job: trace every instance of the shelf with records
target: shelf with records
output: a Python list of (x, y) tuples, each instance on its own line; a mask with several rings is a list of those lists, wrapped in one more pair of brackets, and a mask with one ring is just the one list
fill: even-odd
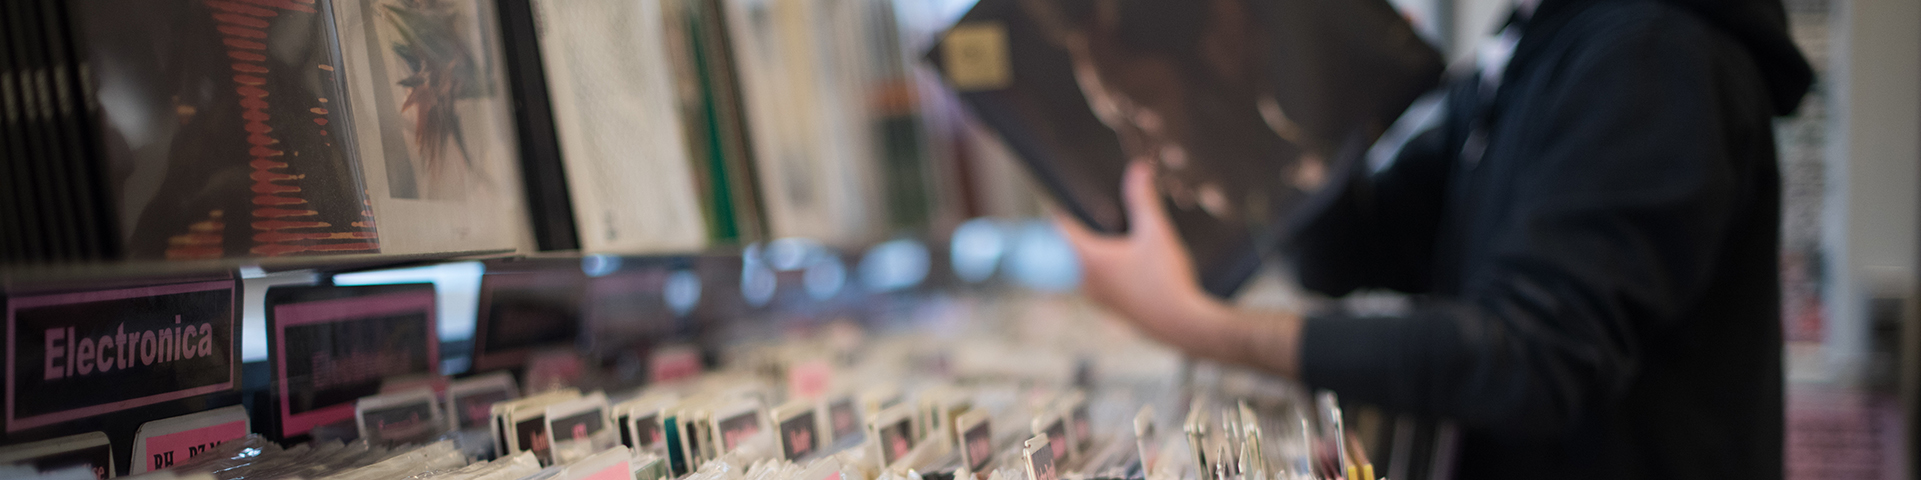
[[(866, 245), (897, 236), (936, 233), (986, 212), (967, 206), (956, 182), (981, 176), (952, 175), (955, 146), (954, 111), (929, 111), (939, 87), (916, 61), (891, 1), (767, 3), (748, 0), (316, 0), (152, 2), (37, 0), (11, 3), (2, 13), (15, 34), (1, 37), (6, 195), (0, 195), (0, 269), (162, 269), (151, 262), (208, 270), (251, 262), (327, 266), (326, 257), (457, 255), (487, 253), (696, 254), (779, 238), (803, 237), (838, 246)], [(819, 41), (775, 41), (799, 35)]]
[[(992, 479), (1079, 477), (1161, 479), (1225, 477), (1354, 478), (1367, 467), (1357, 443), (1345, 442), (1339, 405), (1288, 383), (1208, 366), (1193, 367), (1111, 322), (1091, 305), (1057, 294), (1011, 291), (983, 294), (947, 273), (909, 290), (883, 291), (853, 287), (834, 295), (815, 295), (806, 275), (777, 275), (775, 289), (807, 293), (753, 302), (743, 259), (497, 260), (486, 265), (473, 339), (449, 341), (433, 284), (348, 285), (322, 277), (314, 285), (271, 286), (263, 297), (266, 360), (240, 364), (239, 286), (231, 279), (83, 291), (7, 292), (22, 373), (0, 440), (0, 471), (24, 478), (81, 471), (90, 478), (147, 473), (149, 478), (538, 478), (703, 479), (729, 472), (792, 477)], [(782, 256), (819, 257), (835, 252), (808, 249), (751, 260), (788, 265)]]

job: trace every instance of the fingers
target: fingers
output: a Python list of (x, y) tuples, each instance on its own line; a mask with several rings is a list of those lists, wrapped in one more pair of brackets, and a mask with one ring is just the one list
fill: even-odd
[(1123, 194), (1127, 209), (1130, 226), (1130, 236), (1137, 236), (1142, 233), (1153, 235), (1162, 235), (1170, 231), (1169, 222), (1156, 185), (1156, 173), (1152, 165), (1145, 162), (1133, 162), (1128, 166), (1123, 178)]
[(1053, 216), (1053, 223), (1069, 244), (1078, 260), (1083, 273), (1083, 292), (1097, 301), (1103, 301), (1107, 298), (1104, 280), (1111, 280), (1112, 271), (1126, 261), (1125, 248), (1126, 238), (1111, 238), (1094, 233), (1074, 218), (1057, 212)]

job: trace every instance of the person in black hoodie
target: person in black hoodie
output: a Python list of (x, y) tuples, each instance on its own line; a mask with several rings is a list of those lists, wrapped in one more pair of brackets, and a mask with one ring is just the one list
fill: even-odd
[(1179, 239), (1168, 224), (1149, 167), (1133, 165), (1123, 181), (1132, 231), (1125, 237), (1100, 236), (1067, 219), (1057, 221), (1083, 260), (1085, 292), (1153, 336), (1200, 357), (1256, 366), (1390, 410), (1453, 419), (1464, 429), (1455, 478), (1712, 478), (1781, 479), (1783, 402), (1777, 265), (1780, 188), (1771, 118), (1793, 112), (1811, 83), (1812, 71), (1787, 34), (1786, 15), (1778, 0), (1528, 0), (1519, 5), (1499, 38), (1482, 50), (1478, 70), (1449, 84), (1441, 125), (1413, 138), (1388, 167), (1353, 176), (1340, 197), (1284, 248), (1304, 287), (1336, 296), (1368, 288), (1413, 293), (1410, 309), (1398, 315), (1360, 316), (1337, 312), (1262, 312), (1230, 307), (1200, 291)]

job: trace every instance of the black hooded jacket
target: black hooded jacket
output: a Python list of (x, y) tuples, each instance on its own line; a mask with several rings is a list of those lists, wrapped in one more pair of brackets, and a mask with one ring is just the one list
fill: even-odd
[(1530, 18), (1514, 21), (1522, 34), (1494, 95), (1482, 95), (1477, 77), (1453, 83), (1443, 126), (1415, 138), (1388, 169), (1354, 175), (1345, 193), (1287, 247), (1305, 287), (1336, 295), (1370, 287), (1418, 294), (1409, 312), (1398, 316), (1310, 315), (1301, 338), (1304, 381), (1337, 392), (1347, 401), (1456, 420), (1464, 429), (1456, 478), (1478, 480), (1512, 478), (1782, 478), (1783, 403), (1778, 278), (1779, 179), (1771, 117), (1792, 112), (1811, 82), (1809, 66), (1790, 41), (1780, 0), (1544, 0)]

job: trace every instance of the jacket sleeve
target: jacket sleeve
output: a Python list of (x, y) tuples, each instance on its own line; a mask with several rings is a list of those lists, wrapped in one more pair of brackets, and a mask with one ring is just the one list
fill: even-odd
[(1493, 234), (1464, 240), (1485, 246), (1487, 254), (1467, 261), (1459, 295), (1421, 300), (1404, 316), (1356, 318), (1335, 314), (1309, 316), (1301, 339), (1304, 381), (1342, 393), (1343, 397), (1402, 411), (1451, 417), (1471, 426), (1515, 434), (1552, 434), (1571, 427), (1589, 410), (1621, 399), (1640, 367), (1644, 340), (1685, 319), (1689, 307), (1704, 291), (1742, 192), (1740, 177), (1760, 166), (1737, 164), (1726, 149), (1731, 131), (1714, 78), (1713, 38), (1694, 23), (1621, 27), (1571, 50), (1529, 111), (1509, 112), (1526, 123), (1523, 138), (1492, 139), (1521, 163), (1513, 178), (1497, 181), (1509, 189), (1509, 200), (1483, 208), (1499, 209), (1497, 226), (1475, 230)]

